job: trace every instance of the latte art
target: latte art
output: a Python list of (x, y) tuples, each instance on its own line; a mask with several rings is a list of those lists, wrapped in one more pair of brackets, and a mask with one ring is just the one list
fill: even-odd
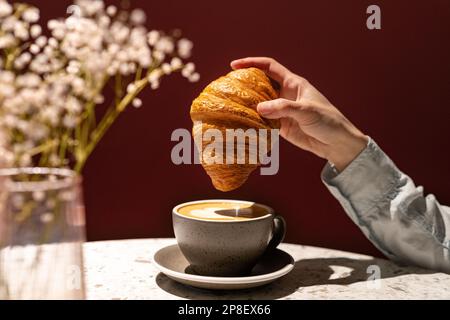
[(206, 203), (201, 203), (183, 206), (178, 210), (179, 214), (189, 217), (206, 220), (230, 221), (243, 220), (249, 220), (261, 217), (269, 214), (270, 213), (266, 208), (256, 204), (251, 203), (227, 202), (204, 202)]

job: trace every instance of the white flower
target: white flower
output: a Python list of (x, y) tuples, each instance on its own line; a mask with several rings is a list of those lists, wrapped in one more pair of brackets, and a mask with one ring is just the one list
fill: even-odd
[(130, 71), (129, 69), (129, 65), (126, 63), (122, 63), (121, 65), (120, 63), (119, 69), (120, 73), (125, 76), (129, 75)]
[(172, 68), (173, 69), (175, 70), (178, 69), (182, 67), (182, 63), (181, 59), (177, 58), (179, 57), (175, 57), (173, 58), (172, 59), (170, 63)]
[(76, 74), (80, 71), (81, 65), (82, 64), (78, 61), (73, 60), (69, 62), (69, 64), (66, 69), (69, 74)]
[(79, 6), (82, 11), (83, 12), (89, 16), (92, 16), (104, 10), (104, 4), (102, 0), (78, 0), (74, 2), (76, 3), (75, 4)]
[(16, 24), (18, 23), (22, 23), (15, 15), (11, 15), (6, 17), (5, 17), (2, 23), (1, 27), (3, 31), (8, 32), (13, 32)]
[(11, 114), (8, 114), (4, 116), (3, 123), (7, 126), (11, 128), (13, 128), (17, 127), (18, 120), (17, 117)]
[[(26, 73), (28, 74), (21, 75), (17, 77), (16, 81), (16, 85), (19, 87), (23, 87), (34, 88), (38, 87), (41, 83), (41, 79), (39, 76), (32, 73)], [(26, 54), (25, 52), (24, 55)]]
[[(105, 7), (103, 0), (75, 0), (75, 5), (81, 10), (69, 12), (69, 17), (49, 21), (47, 25), (51, 35), (48, 39), (43, 33), (42, 27), (35, 22), (39, 19), (39, 11), (34, 8), (26, 8), (21, 14), (14, 12), (15, 8), (4, 0), (0, 0), (0, 49), (20, 49), (12, 62), (12, 73), (0, 68), (0, 164), (9, 163), (16, 165), (34, 165), (32, 157), (22, 156), (29, 150), (40, 146), (50, 139), (61, 138), (57, 135), (66, 128), (74, 128), (80, 125), (80, 121), (88, 121), (82, 116), (87, 103), (101, 104), (105, 100), (102, 89), (103, 81), (110, 79), (114, 86), (114, 78), (121, 81), (115, 84), (126, 88), (126, 92), (133, 97), (130, 105), (138, 108), (143, 105), (143, 101), (136, 97), (137, 89), (135, 80), (137, 69), (144, 74), (150, 71), (146, 79), (153, 90), (159, 88), (163, 76), (179, 70), (191, 81), (198, 81), (199, 77), (192, 63), (185, 65), (181, 59), (189, 56), (193, 43), (186, 39), (177, 40), (180, 34), (175, 32), (169, 37), (155, 30), (149, 32), (144, 25), (146, 18), (143, 10), (120, 11), (114, 6)], [(47, 166), (60, 166), (69, 164), (66, 159), (60, 159), (58, 154), (54, 152), (49, 155)], [(81, 145), (74, 135), (69, 137), (69, 144), (75, 148)], [(11, 130), (16, 130), (22, 139), (17, 141), (17, 135), (11, 135)], [(0, 60), (0, 67), (5, 63), (4, 55)]]
[(68, 114), (65, 117), (64, 115), (63, 124), (64, 126), (70, 129), (76, 127), (77, 123), (78, 122), (76, 117), (72, 115)]
[(48, 39), (48, 45), (53, 48), (57, 48), (59, 44), (57, 40), (56, 39), (51, 37), (51, 38)]
[(0, 49), (8, 48), (14, 45), (16, 41), (13, 35), (9, 34), (4, 34), (6, 35), (0, 36)]
[(153, 51), (153, 56), (156, 60), (163, 61), (165, 58), (165, 54), (163, 52), (159, 51)]
[(52, 30), (52, 36), (57, 39), (59, 40), (63, 39), (66, 33), (66, 30), (63, 28), (56, 28)]
[(24, 20), (25, 21), (29, 23), (34, 23), (38, 21), (40, 17), (40, 14), (38, 9), (36, 8), (28, 8), (23, 12), (22, 17)]
[(0, 71), (0, 81), (1, 83), (12, 84), (14, 82), (15, 78), (15, 76), (13, 72), (9, 71)]
[(13, 96), (15, 92), (15, 87), (11, 85), (4, 84), (0, 86), (0, 96), (2, 96), (2, 98), (7, 98)]
[(149, 74), (147, 78), (150, 83), (158, 82), (159, 80), (162, 76), (162, 71), (159, 69), (155, 69)]
[(111, 6), (108, 6), (106, 11), (109, 16), (114, 16), (117, 12), (117, 7), (113, 5), (109, 5)]
[(132, 103), (133, 107), (138, 108), (140, 108), (142, 105), (142, 100), (138, 98), (134, 98), (136, 99), (133, 99)]
[(139, 9), (136, 9), (132, 11), (130, 16), (130, 20), (133, 24), (140, 25), (145, 23), (147, 18), (145, 13), (143, 10)]
[(51, 20), (49, 20), (47, 24), (48, 29), (52, 30), (57, 28), (60, 27), (61, 27), (61, 22), (57, 20), (53, 19)]
[(59, 112), (57, 108), (51, 106), (47, 106), (41, 113), (42, 120), (48, 122), (53, 126), (55, 126), (58, 124), (59, 118)]
[(75, 98), (71, 97), (72, 98), (68, 99), (65, 105), (67, 111), (72, 114), (79, 114), (82, 110), (82, 106), (79, 100)]
[(136, 91), (137, 88), (135, 84), (134, 83), (130, 83), (127, 87), (127, 93), (134, 93), (132, 92)]
[(14, 26), (14, 36), (18, 38), (25, 41), (29, 39), (29, 35), (30, 36), (27, 28), (25, 24), (21, 22), (16, 22)]
[(160, 37), (160, 33), (158, 31), (154, 30), (153, 30), (148, 33), (148, 43), (150, 46), (154, 46), (158, 41)]
[(101, 28), (105, 28), (109, 27), (109, 26), (111, 22), (111, 21), (110, 17), (106, 16), (101, 16), (99, 19), (98, 23)]
[(6, 1), (0, 1), (0, 17), (5, 17), (10, 15), (13, 11), (13, 9), (11, 5)]
[(41, 36), (37, 38), (35, 42), (37, 46), (39, 46), (41, 48), (45, 47), (47, 44), (47, 37), (43, 36)]
[(187, 64), (186, 64), (182, 71), (182, 76), (187, 78), (190, 77), (195, 70), (195, 65), (191, 62)]
[(130, 28), (123, 24), (118, 22), (114, 22), (111, 27), (111, 35), (116, 42), (118, 43), (122, 43), (126, 41), (130, 33)]
[(36, 38), (40, 36), (42, 32), (42, 27), (40, 25), (34, 24), (36, 25), (32, 25), (30, 29), (30, 33), (31, 37)]
[(163, 63), (161, 67), (161, 71), (162, 70), (164, 74), (168, 75), (172, 73), (172, 69), (171, 65), (167, 63)]
[(100, 94), (98, 95), (94, 98), (94, 102), (97, 104), (101, 104), (104, 103), (105, 99), (103, 95)]
[(39, 53), (41, 49), (37, 44), (34, 44), (30, 46), (30, 52), (33, 54), (37, 54)]
[(148, 52), (140, 54), (138, 60), (139, 58), (139, 63), (142, 68), (147, 68), (151, 65), (152, 61), (152, 59), (150, 51), (148, 51)]
[(155, 45), (155, 49), (158, 51), (168, 54), (170, 54), (173, 52), (174, 48), (174, 44), (172, 40), (168, 37), (163, 37), (159, 39)]
[(178, 53), (181, 58), (186, 59), (190, 57), (192, 52), (193, 44), (190, 40), (183, 38), (178, 41)]
[(160, 86), (160, 82), (152, 82), (151, 84), (151, 88), (154, 90), (158, 89)]
[(73, 91), (75, 95), (81, 95), (85, 90), (86, 85), (84, 80), (83, 79), (79, 77), (76, 77), (72, 79), (71, 83)]
[(200, 77), (199, 73), (194, 73), (192, 74), (188, 77), (188, 80), (191, 82), (198, 82), (200, 78)]

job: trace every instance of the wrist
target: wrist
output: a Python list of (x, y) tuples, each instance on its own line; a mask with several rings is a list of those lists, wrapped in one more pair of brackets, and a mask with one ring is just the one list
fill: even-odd
[(369, 140), (367, 136), (360, 132), (350, 134), (344, 138), (342, 143), (338, 145), (334, 146), (327, 159), (340, 173), (367, 147)]

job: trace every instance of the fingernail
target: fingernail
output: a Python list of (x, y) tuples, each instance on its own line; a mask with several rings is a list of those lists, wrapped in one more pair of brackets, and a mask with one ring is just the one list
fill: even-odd
[(261, 103), (257, 106), (257, 110), (260, 114), (265, 115), (270, 114), (273, 110), (273, 109), (269, 104)]

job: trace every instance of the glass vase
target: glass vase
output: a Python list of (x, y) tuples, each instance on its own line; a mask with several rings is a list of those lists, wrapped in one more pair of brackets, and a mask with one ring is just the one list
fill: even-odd
[(85, 299), (83, 271), (82, 245), (85, 240), (85, 221), (81, 185), (81, 178), (72, 171), (67, 169), (39, 168), (13, 168), (9, 169), (0, 169), (0, 299)]

